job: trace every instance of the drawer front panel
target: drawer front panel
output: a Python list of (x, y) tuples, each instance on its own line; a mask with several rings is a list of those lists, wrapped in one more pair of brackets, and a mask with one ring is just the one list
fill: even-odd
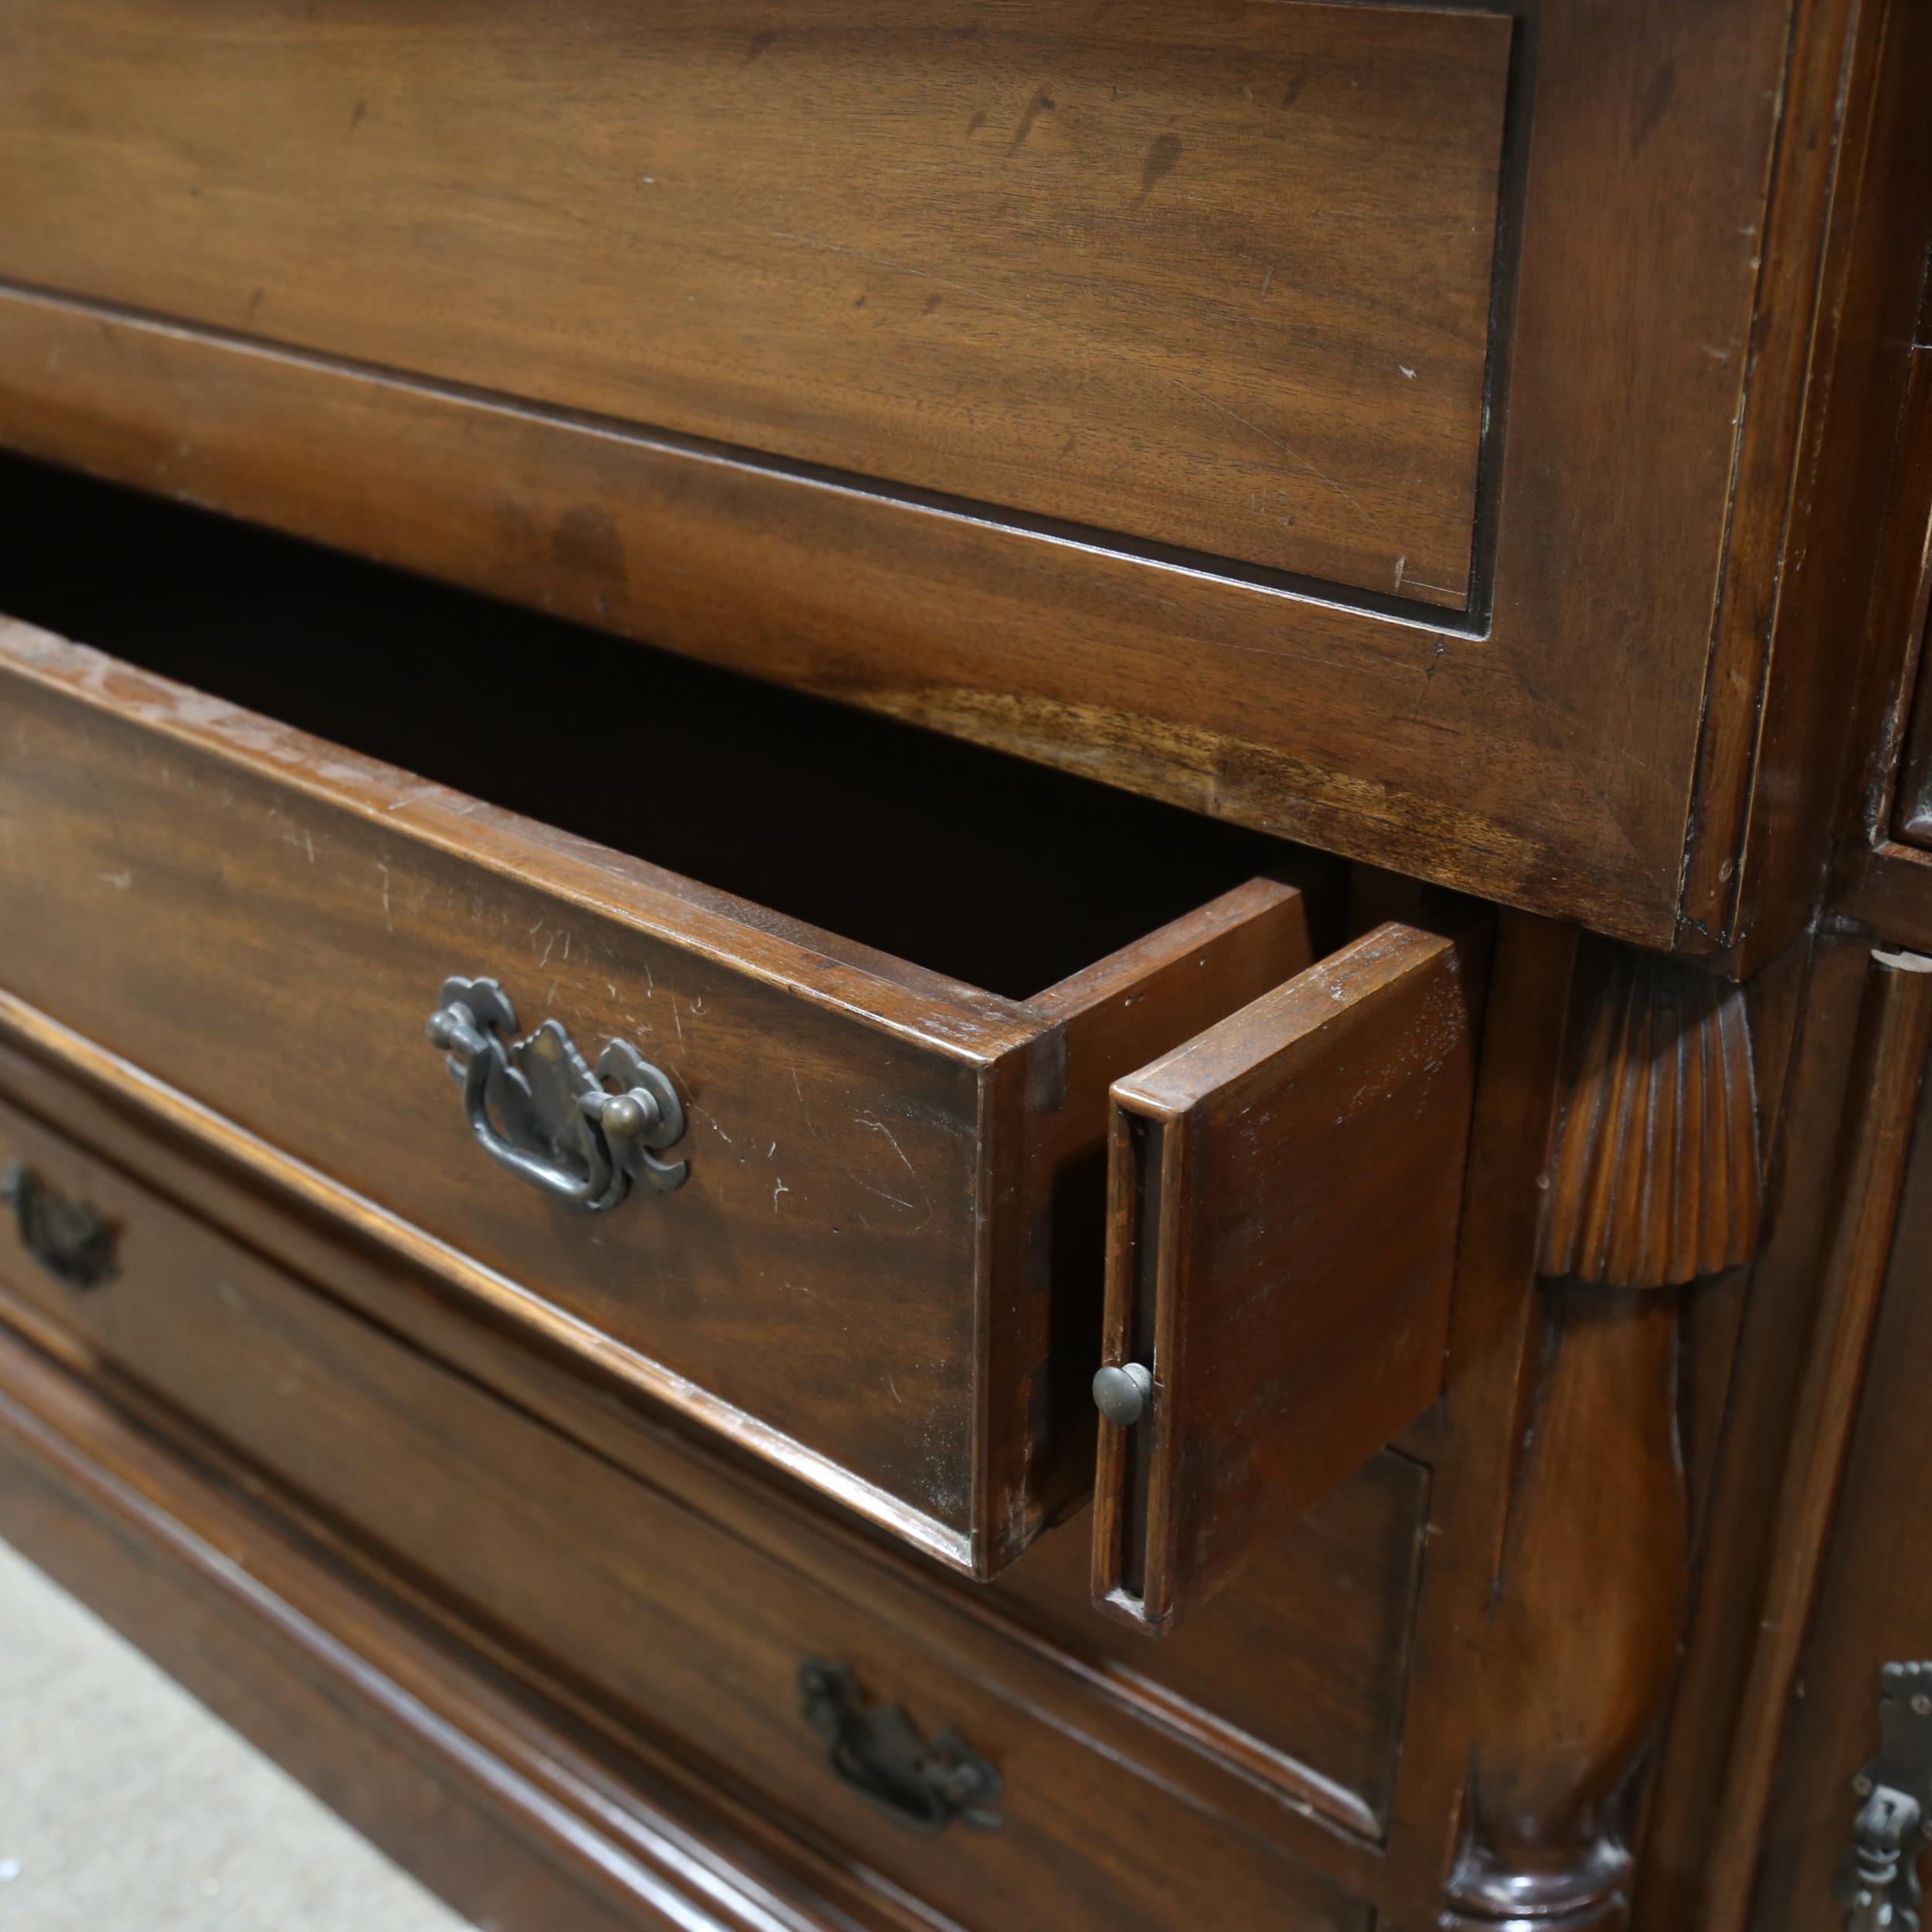
[[(43, 1199), (93, 1209), (112, 1232), (111, 1278), (73, 1286), (26, 1251), (14, 1222), (0, 1233), (0, 1281), (343, 1523), (378, 1541), (401, 1572), (485, 1631), (583, 1689), (605, 1711), (675, 1736), (698, 1763), (722, 1766), (851, 1856), (971, 1927), (1030, 1928), (1100, 1923), (1141, 1932), (1198, 1923), (1200, 1875), (1212, 1871), (1222, 1925), (1311, 1932), (1366, 1932), (1368, 1907), (1089, 1746), (1077, 1729), (1029, 1717), (990, 1689), (950, 1674), (910, 1641), (339, 1308), (8, 1107), (0, 1106), (0, 1162), (26, 1167)], [(915, 1836), (842, 1786), (797, 1702), (799, 1665), (815, 1656), (852, 1671), (868, 1704), (902, 1702), (927, 1736), (951, 1727), (993, 1764), (1002, 1782), (1000, 1828)]]
[[(998, 507), (1458, 607), (1467, 599), (1511, 26), (1497, 15), (1406, 9), (1257, 4), (976, 5), (578, 5), (566, 29), (532, 0), (491, 0), (453, 33), (433, 11), (66, 0), (9, 9), (0, 46), (0, 274), (298, 345)], [(587, 509), (580, 543), (608, 532)]]
[[(107, 710), (15, 680), (0, 688), (9, 755), (0, 761), (0, 983), (332, 1179), (521, 1284), (519, 1314), (551, 1308), (594, 1350), (604, 1336), (667, 1369), (659, 1392), (751, 1417), (930, 1521), (934, 1538), (968, 1534), (982, 1067), (976, 1049), (855, 1017), (859, 1000), (891, 1012), (896, 989), (801, 955), (797, 973), (827, 997), (802, 997), (705, 945), (702, 913), (543, 843), (534, 828), (51, 642), (51, 659), (88, 662), (114, 694)], [(613, 1034), (631, 1039), (672, 1077), (687, 1111), (689, 1179), (674, 1194), (639, 1193), (606, 1215), (573, 1213), (504, 1174), (476, 1145), (424, 1027), (447, 974), (498, 975), (529, 1026), (553, 1016), (588, 1050)], [(242, 757), (223, 759), (167, 732), (194, 705)], [(800, 1369), (836, 1355), (836, 1381)]]

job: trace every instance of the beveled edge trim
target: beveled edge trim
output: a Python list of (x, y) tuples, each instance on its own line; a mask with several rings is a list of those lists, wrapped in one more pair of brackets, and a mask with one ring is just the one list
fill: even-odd
[(919, 1550), (969, 1576), (976, 1576), (981, 1553), (973, 1532), (954, 1529), (639, 1352), (268, 1143), (9, 993), (0, 992), (0, 1031), (94, 1084), (132, 1102), (282, 1191), (395, 1252), (580, 1360), (766, 1461)]
[[(444, 786), (146, 670), (94, 647), (0, 612), (0, 678), (17, 677), (61, 700), (101, 712), (127, 726), (173, 741), (240, 771), (557, 900), (721, 963), (757, 981), (972, 1065), (1025, 1044), (1043, 1030), (1041, 1019), (1022, 1003), (896, 961), (931, 983), (917, 991), (849, 957), (837, 935), (798, 920), (789, 923), (825, 940), (824, 951), (760, 923), (757, 904)], [(744, 912), (743, 917), (680, 894), (684, 886)]]
[[(551, 1724), (406, 1624), (385, 1603), (330, 1570), (323, 1560), (237, 1505), (162, 1440), (155, 1439), (68, 1364), (39, 1359), (29, 1342), (0, 1328), (0, 1451), (23, 1461), (111, 1532), (150, 1546), (233, 1613), (261, 1628), (339, 1695), (374, 1710), (419, 1756), (440, 1766), (560, 1871), (601, 1894), (658, 1913), (682, 1932), (816, 1932), (854, 1923), (833, 1907), (823, 1917), (784, 1896), (640, 1791), (620, 1783)], [(382, 1662), (357, 1645), (370, 1638), (387, 1653)]]
[[(913, 1638), (923, 1654), (1168, 1791), (1265, 1838), (1346, 1889), (1365, 1895), (1376, 1888), (1370, 1864), (1383, 1851), (1388, 1816), (1345, 1781), (1241, 1730), (1239, 1722), (1078, 1651), (992, 1590), (958, 1586), (955, 1571), (910, 1563), (849, 1516), (825, 1514), (805, 1495), (771, 1486), (760, 1471), (720, 1460), (711, 1447), (640, 1413), (581, 1406), (562, 1365), (527, 1355), (446, 1303), (413, 1294), (409, 1274), (360, 1257), (345, 1272), (331, 1262), (355, 1254), (335, 1231), (314, 1226), (295, 1205), (261, 1195), (250, 1177), (225, 1172), (108, 1094), (75, 1085), (73, 1071), (22, 1052), (0, 1031), (0, 1101), (203, 1225), (246, 1247), (406, 1348), (423, 1355), (771, 1562)], [(0, 1315), (56, 1355), (77, 1345), (66, 1332), (46, 1326), (0, 1284)], [(1400, 1444), (1386, 1452), (1421, 1474), (1426, 1489), (1434, 1475), (1427, 1458)], [(1182, 1758), (1150, 1762), (1138, 1740), (1145, 1730)], [(1418, 1598), (1407, 1597), (1401, 1667), (1406, 1678)], [(271, 1233), (234, 1208), (244, 1195), (274, 1222)], [(1054, 1687), (1071, 1684), (1084, 1701), (1077, 1715), (1065, 1708)], [(1203, 1761), (1214, 1788), (1191, 1781), (1186, 1768)], [(1424, 1502), (1413, 1553), (1419, 1587)], [(303, 1231), (295, 1247), (282, 1245), (296, 1220)], [(359, 1278), (381, 1284), (372, 1295)]]

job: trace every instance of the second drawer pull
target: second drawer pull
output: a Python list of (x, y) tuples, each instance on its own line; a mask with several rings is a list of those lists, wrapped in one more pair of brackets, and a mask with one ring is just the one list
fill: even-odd
[(0, 1171), (0, 1199), (12, 1207), (22, 1246), (49, 1274), (68, 1287), (82, 1290), (97, 1287), (112, 1279), (117, 1271), (114, 1230), (89, 1203), (72, 1202), (46, 1185), (28, 1167), (16, 1161)]
[(901, 1705), (866, 1705), (853, 1673), (844, 1665), (808, 1658), (799, 1668), (798, 1683), (802, 1713), (829, 1744), (831, 1767), (841, 1781), (901, 1825), (920, 1835), (937, 1835), (957, 1820), (976, 1830), (997, 1830), (1004, 1821), (996, 1807), (1003, 1783), (995, 1767), (952, 1730), (927, 1741)]
[(593, 1071), (558, 1020), (546, 1019), (527, 1037), (516, 1040), (515, 1012), (498, 983), (491, 978), (446, 979), (426, 1030), (461, 1085), (465, 1114), (476, 1140), (498, 1164), (563, 1205), (593, 1213), (614, 1207), (627, 1197), (634, 1182), (657, 1192), (671, 1192), (685, 1182), (689, 1163), (662, 1162), (651, 1150), (668, 1148), (682, 1136), (685, 1124), (681, 1104), (668, 1077), (624, 1040), (607, 1041)]

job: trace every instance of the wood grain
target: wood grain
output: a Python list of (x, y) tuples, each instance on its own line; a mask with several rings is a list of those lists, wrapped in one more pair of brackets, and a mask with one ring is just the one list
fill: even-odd
[(1543, 1333), (1546, 1350), (1510, 1505), (1507, 1536), (1481, 1653), (1481, 1713), (1471, 1739), (1467, 1805), (1444, 1926), (1474, 1929), (1549, 1921), (1583, 1932), (1611, 1932), (1621, 1923), (1633, 1859), (1628, 1794), (1633, 1766), (1654, 1733), (1672, 1685), (1687, 1589), (1685, 1492), (1675, 1423), (1678, 1295), (1668, 1291), (1621, 1291), (1569, 1283), (1556, 1287)]
[(452, 40), (425, 7), (317, 15), (302, 8), (66, 0), (9, 12), (0, 52), (0, 274), (366, 362), (1454, 608), (1468, 600), (1510, 25), (1495, 14), (1209, 1), (1182, 21), (1144, 0), (1111, 8), (822, 4), (573, 7), (568, 32), (531, 0), (493, 0)]
[(1392, 1451), (1376, 1455), (1258, 1552), (1240, 1576), (1155, 1645), (1116, 1618), (1095, 1616), (1091, 1600), (1091, 1530), (1080, 1519), (1040, 1540), (994, 1584), (998, 1597), (1068, 1653), (1142, 1697), (1166, 1723), (1238, 1762), (1250, 1777), (1288, 1792), (1315, 1814), (1371, 1841), (1384, 1835), (1404, 1733), (1409, 1664), (1429, 1520), (1430, 1472)]
[(1789, 1706), (1774, 1790), (1767, 1813), (1752, 1923), (1758, 1932), (1794, 1932), (1823, 1901), (1848, 1844), (1858, 1800), (1851, 1781), (1877, 1748), (1880, 1666), (1922, 1656), (1930, 1606), (1923, 1555), (1932, 1528), (1932, 1488), (1920, 1479), (1928, 1315), (1927, 1268), (1932, 1257), (1932, 1145), (1923, 1083), (1889, 1257), (1845, 1454), (1843, 1482), (1820, 1565), (1796, 1680), (1804, 1693)]
[(753, 1826), (718, 1793), (703, 1793), (670, 1761), (612, 1749), (557, 1708), (515, 1693), (485, 1656), (430, 1635), (406, 1604), (353, 1578), (309, 1538), (265, 1518), (259, 1502), (180, 1453), (187, 1445), (149, 1404), (135, 1417), (0, 1329), (0, 1528), (11, 1542), (407, 1869), (476, 1920), (513, 1932), (608, 1932), (669, 1923), (696, 1932), (915, 1932), (926, 1923), (865, 1876)]
[(1494, 1614), (1536, 1385), (1543, 1366), (1541, 1308), (1536, 1275), (1543, 1175), (1553, 1141), (1577, 934), (1573, 927), (1507, 913), (1500, 918), (1488, 974), (1490, 1012), (1479, 1059), (1442, 1402), (1410, 1435), (1434, 1462), (1430, 1539), (1417, 1621), (1417, 1650), (1390, 1837), (1391, 1920), (1397, 1925), (1433, 1925), (1443, 1910), (1445, 1884), (1465, 1841), (1471, 1744), (1492, 1716), (1484, 1697), (1482, 1656)]
[[(1047, 1724), (934, 1662), (913, 1633), (879, 1623), (393, 1340), (10, 1113), (4, 1123), (12, 1147), (65, 1192), (90, 1194), (122, 1230), (121, 1274), (97, 1295), (72, 1297), (12, 1247), (0, 1248), (0, 1277), (45, 1316), (78, 1334), (263, 1472), (271, 1504), (284, 1488), (367, 1542), (345, 1542), (343, 1556), (536, 1685), (583, 1699), (624, 1733), (679, 1754), (694, 1774), (753, 1794), (805, 1832), (969, 1928), (1049, 1927), (1094, 1910), (1124, 1926), (1165, 1932), (1192, 1923), (1192, 1875), (1210, 1861), (1232, 1911), (1256, 1923), (1285, 1905), (1320, 1932), (1359, 1932), (1369, 1917), (1317, 1877), (1090, 1748), (1079, 1731)], [(953, 1726), (997, 1764), (1006, 1785), (999, 1831), (919, 1836), (854, 1796), (832, 1774), (821, 1740), (798, 1712), (794, 1677), (801, 1661), (815, 1655), (846, 1663), (877, 1699), (906, 1703), (930, 1733)], [(1168, 1848), (1152, 1865), (1142, 1855), (1150, 1839)]]
[(1096, 1600), (1134, 1622), (1158, 1631), (1206, 1599), (1274, 1534), (1427, 1407), (1439, 1391), (1481, 1011), (1485, 937), (1481, 920), (1464, 916), (1379, 928), (1114, 1087), (1105, 1360), (1147, 1366), (1153, 1389), (1141, 1420), (1103, 1427), (1094, 1529)]
[[(1723, 938), (1676, 917), (1759, 263), (1766, 181), (1790, 36), (1785, 0), (1649, 1), (1608, 11), (1568, 2), (1538, 10), (1526, 119), (1534, 149), (1510, 187), (1515, 299), (1490, 400), (1496, 446), (1478, 520), (1494, 546), (1492, 607), (1482, 621), (1435, 625), (1305, 597), (758, 465), (511, 397), (413, 383), (324, 356), (16, 286), (0, 303), (0, 440), (304, 533), (1185, 804), (1652, 945), (1719, 949)], [(1726, 738), (1706, 760), (1703, 809), (1747, 793), (1751, 746)], [(1339, 9), (1351, 36), (1423, 16)], [(1766, 905), (1767, 927), (1801, 925), (1809, 893)], [(1025, 152), (1052, 140), (1053, 116), (1042, 111)], [(229, 297), (244, 304), (261, 277), (241, 276)]]
[[(1749, 345), (1752, 378), (1740, 434), (1736, 515), (1707, 696), (1706, 773), (1693, 811), (1685, 884), (1685, 919), (1731, 940), (1731, 972), (1748, 978), (1796, 934), (1815, 900), (1832, 828), (1858, 798), (1865, 749), (1854, 733), (1859, 664), (1896, 647), (1867, 629), (1874, 575), (1899, 539), (1889, 516), (1900, 409), (1906, 394), (1932, 209), (1932, 129), (1924, 113), (1921, 77), (1932, 55), (1932, 23), (1918, 5), (1808, 0), (1794, 8), (1786, 113), (1762, 233), (1766, 273)], [(1718, 775), (1752, 760), (1754, 782), (1737, 789)]]
[(1748, 1022), (1742, 990), (1688, 964), (1599, 944), (1586, 950), (1579, 992), (1584, 1011), (1572, 1029), (1575, 1044), (1546, 1199), (1540, 1271), (1630, 1289), (1680, 1285), (1747, 1261), (1757, 1250), (1761, 1206), (1757, 1095)]
[[(1049, 1233), (1019, 1202), (1098, 1145), (1104, 1080), (1135, 1064), (1137, 1039), (1161, 1044), (1166, 1001), (1155, 995), (1086, 1073), (1097, 1083), (1080, 1131), (1049, 1118), (1064, 1099), (1063, 1011), (1052, 1017), (800, 926), (23, 627), (0, 625), (0, 696), (12, 752), (0, 774), (8, 920), (0, 966), (12, 990), (482, 1267), (489, 1301), (559, 1333), (679, 1410), (735, 1434), (927, 1547), (982, 1572), (1008, 1561), (1065, 1496), (1048, 1495), (1053, 1269)], [(420, 1027), (448, 971), (500, 976), (526, 1026), (554, 1015), (583, 1043), (625, 1033), (668, 1070), (691, 1117), (689, 1182), (604, 1218), (575, 1218), (502, 1177), (477, 1149)], [(1195, 969), (1183, 1019), (1211, 981), (1232, 1005), (1267, 985), (1267, 952), (1234, 949), (1227, 978)], [(1238, 918), (1201, 932), (1198, 954), (1217, 958)], [(1058, 1339), (1090, 1360), (1093, 1330)], [(1083, 1238), (1097, 1277), (1098, 1212)], [(1084, 1487), (1062, 1454), (1058, 1481)]]
[(1838, 1497), (1889, 1256), (1932, 1029), (1932, 959), (1879, 950), (1871, 954), (1840, 1143), (1835, 1208), (1821, 1261), (1816, 1325), (1793, 1413), (1774, 1517), (1777, 1526), (1760, 1580), (1749, 1662), (1730, 1746), (1724, 1797), (1706, 1863), (1702, 1916), (1714, 1932), (1728, 1932), (1747, 1923), (1763, 1829), (1822, 1555)]
[(927, 1654), (1142, 1767), (1166, 1787), (1289, 1852), (1345, 1889), (1372, 1896), (1379, 1886), (1377, 1808), (1400, 1752), (1430, 1488), (1428, 1472), (1400, 1455), (1379, 1456), (1292, 1528), (1178, 1637), (1157, 1646), (1093, 1614), (1087, 1526), (1080, 1516), (1041, 1537), (990, 1590), (906, 1553), (770, 1465), (734, 1455), (728, 1437), (675, 1429), (583, 1374), (580, 1362), (543, 1348), (539, 1334), (480, 1325), (436, 1277), (287, 1187), (287, 1173), (262, 1175), (192, 1118), (175, 1117), (53, 1038), (7, 1033), (0, 1046), (0, 1083), (10, 1101), (152, 1192), (214, 1221), (372, 1321), (793, 1570), (808, 1575), (867, 1614), (916, 1634)]

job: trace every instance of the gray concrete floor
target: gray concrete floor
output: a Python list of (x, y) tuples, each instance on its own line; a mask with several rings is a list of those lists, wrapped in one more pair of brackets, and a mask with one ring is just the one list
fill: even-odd
[(462, 1923), (97, 1619), (0, 1543), (0, 1932), (464, 1932)]

